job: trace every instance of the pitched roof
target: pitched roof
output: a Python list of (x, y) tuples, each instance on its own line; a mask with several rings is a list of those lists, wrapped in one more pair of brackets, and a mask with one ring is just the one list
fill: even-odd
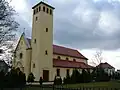
[(33, 9), (38, 6), (38, 5), (43, 4), (53, 9), (55, 9), (55, 8), (48, 4), (41, 1), (42, 2), (40, 2), (31, 8)]
[(53, 67), (57, 67), (68, 68), (77, 68), (86, 69), (93, 68), (93, 67), (89, 65), (84, 63), (85, 62), (79, 62), (73, 61), (63, 60), (53, 59)]
[(22, 37), (25, 39), (25, 43), (27, 46), (27, 48), (31, 48), (31, 39), (27, 38), (26, 38), (24, 33), (22, 33), (21, 37), (20, 37), (16, 47), (15, 50), (16, 51), (19, 44)]
[(115, 68), (106, 62), (105, 63), (101, 63), (96, 67), (100, 68), (104, 68), (102, 69), (109, 68), (110, 69)]
[(87, 60), (88, 59), (81, 54), (81, 53), (74, 49), (63, 47), (64, 46), (53, 45), (53, 52), (54, 54), (65, 55), (74, 57), (78, 58), (82, 58)]
[[(79, 51), (74, 49), (63, 47), (64, 46), (53, 45), (53, 54), (64, 55), (65, 56), (69, 56), (77, 58), (78, 58), (89, 60), (87, 58), (82, 55)], [(24, 34), (23, 35), (24, 39), (25, 37), (25, 43), (26, 41), (27, 48), (31, 48), (31, 39), (30, 38), (26, 38)]]

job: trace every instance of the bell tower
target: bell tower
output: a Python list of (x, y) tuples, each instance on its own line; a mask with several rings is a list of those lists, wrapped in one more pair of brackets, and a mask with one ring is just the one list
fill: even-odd
[(55, 8), (41, 1), (41, 2), (37, 4), (33, 7), (32, 6), (33, 11), (33, 15), (32, 28), (32, 39), (31, 43), (32, 47), (32, 54), (31, 67), (31, 71), (34, 75), (35, 76), (35, 80), (37, 80), (38, 81), (41, 76), (45, 81), (46, 81), (50, 80), (52, 73), (52, 71), (51, 71), (53, 67), (53, 45), (52, 47), (53, 43), (53, 11)]

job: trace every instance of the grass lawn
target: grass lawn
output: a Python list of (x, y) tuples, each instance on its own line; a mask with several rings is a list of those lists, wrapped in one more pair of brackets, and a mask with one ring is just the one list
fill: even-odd
[(86, 87), (103, 87), (116, 88), (120, 88), (120, 82), (114, 81), (110, 81), (112, 82), (99, 82), (87, 83), (75, 84), (65, 85), (63, 86), (69, 88), (73, 88)]

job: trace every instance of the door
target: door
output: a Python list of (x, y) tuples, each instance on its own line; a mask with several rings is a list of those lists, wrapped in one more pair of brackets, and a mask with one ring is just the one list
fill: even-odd
[(49, 70), (43, 70), (43, 80), (45, 81), (49, 81)]

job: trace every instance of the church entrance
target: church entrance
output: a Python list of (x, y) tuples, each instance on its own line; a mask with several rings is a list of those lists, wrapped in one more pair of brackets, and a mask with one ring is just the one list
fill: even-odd
[(43, 70), (43, 80), (47, 82), (48, 80), (49, 82), (49, 70)]

